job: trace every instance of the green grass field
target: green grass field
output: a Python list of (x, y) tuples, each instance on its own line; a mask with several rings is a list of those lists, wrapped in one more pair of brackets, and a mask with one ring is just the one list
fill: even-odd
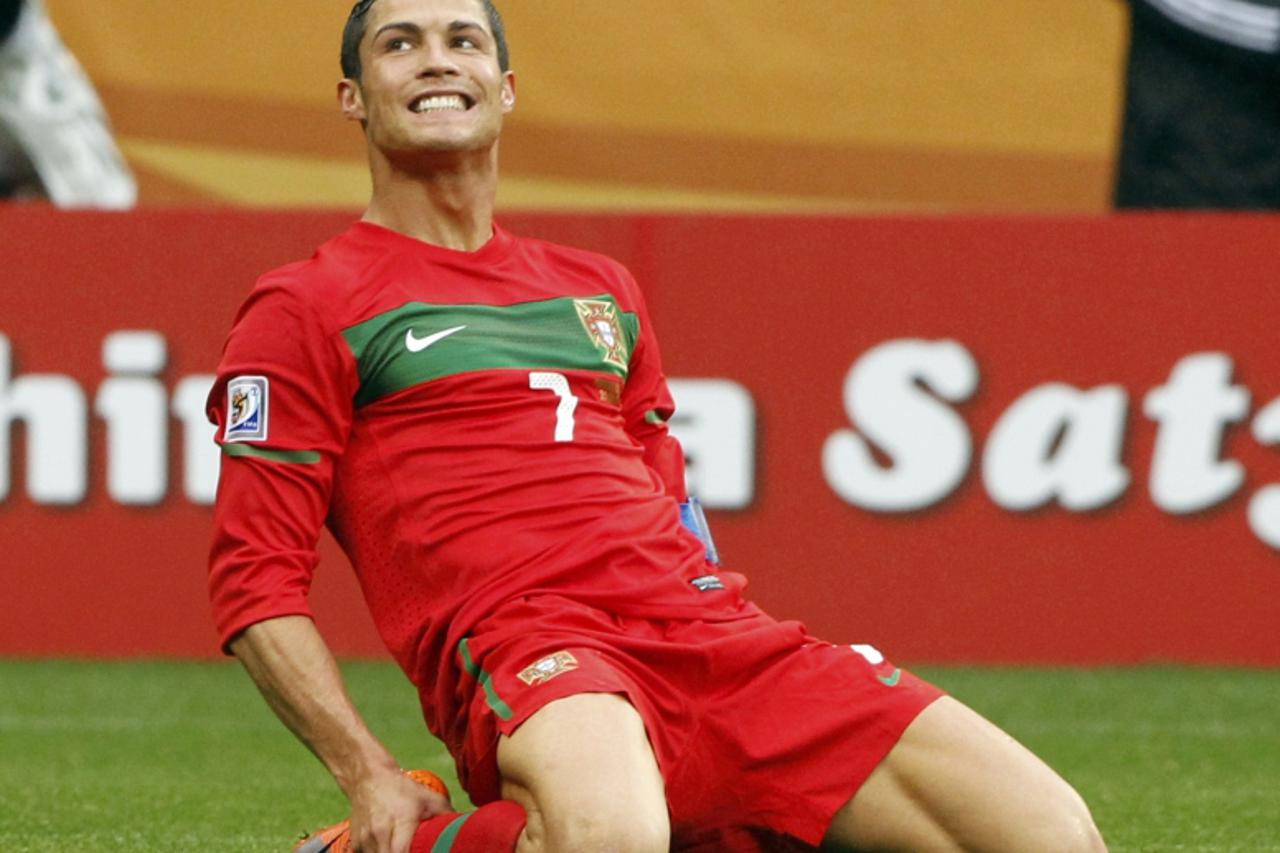
[[(0, 661), (0, 851), (122, 851), (166, 853), (201, 848), (258, 853), (289, 850), (296, 833), (343, 817), (344, 801), (319, 764), (276, 721), (235, 664)], [(1155, 668), (1088, 671), (919, 667), (919, 671), (1011, 732), (1056, 766), (1086, 796), (1113, 851), (1280, 851), (1280, 672)], [(354, 663), (344, 666), (351, 690), (373, 727), (405, 764), (434, 770), (454, 784), (449, 759), (422, 727), (411, 688), (390, 664)]]

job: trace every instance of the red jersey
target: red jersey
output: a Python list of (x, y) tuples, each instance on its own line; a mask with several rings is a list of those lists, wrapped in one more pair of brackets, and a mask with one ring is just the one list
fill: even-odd
[(740, 610), (742, 579), (729, 573), (708, 585), (704, 545), (680, 524), (677, 501), (684, 499), (683, 458), (665, 423), (673, 408), (640, 290), (622, 266), (603, 256), (510, 235), (501, 229), (476, 253), (447, 250), (362, 221), (321, 247), (310, 260), (281, 268), (262, 277), (235, 319), (208, 405), (224, 453), (209, 574), (214, 615), (224, 645), (247, 626), (267, 618), (310, 613), (306, 603), (321, 525), (327, 523), (353, 564), (377, 628), (398, 663), (419, 688), (432, 730), (457, 712), (458, 643), (496, 605), (527, 595), (551, 593), (627, 617), (707, 618)]

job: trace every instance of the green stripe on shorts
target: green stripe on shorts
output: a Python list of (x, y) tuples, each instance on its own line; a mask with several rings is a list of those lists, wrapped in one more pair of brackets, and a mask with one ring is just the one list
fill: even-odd
[(463, 638), (459, 643), (459, 652), (462, 658), (465, 671), (473, 677), (481, 686), (484, 690), (489, 708), (502, 720), (510, 720), (514, 715), (512, 709), (501, 699), (493, 685), (491, 675), (473, 661), (469, 650), (467, 638)]

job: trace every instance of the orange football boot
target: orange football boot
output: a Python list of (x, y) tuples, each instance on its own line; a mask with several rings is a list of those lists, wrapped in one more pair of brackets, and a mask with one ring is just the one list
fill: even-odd
[[(349, 820), (344, 820), (338, 823), (320, 830), (300, 840), (293, 849), (293, 853), (351, 853)], [(444, 795), (447, 799), (450, 795), (447, 786), (439, 777), (429, 771), (421, 770), (405, 771), (405, 775), (421, 785)]]

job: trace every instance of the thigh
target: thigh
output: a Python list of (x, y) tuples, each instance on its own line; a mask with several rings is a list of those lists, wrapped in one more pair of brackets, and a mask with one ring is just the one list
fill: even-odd
[(831, 850), (990, 851), (1087, 851), (1104, 849), (1084, 803), (1072, 788), (1040, 759), (988, 721), (950, 697), (943, 697), (924, 710), (904, 733), (899, 742), (832, 822), (824, 847)]
[[(477, 805), (501, 797), (501, 773), (497, 762), (500, 738), (513, 736), (546, 707), (571, 696), (605, 694), (622, 697), (621, 706), (637, 710), (647, 726), (648, 742), (664, 770), (677, 759), (689, 734), (690, 715), (682, 696), (627, 653), (629, 646), (646, 641), (626, 633), (614, 618), (582, 606), (548, 597), (516, 603), (495, 614), (483, 628), (460, 644), (460, 663), (465, 670), (459, 684), (461, 692), (469, 690), (462, 713), (445, 732), (458, 765), (459, 779)], [(541, 718), (555, 720), (565, 713), (563, 706)]]
[[(813, 639), (797, 624), (763, 618), (723, 629), (712, 625), (697, 629), (711, 661), (706, 680), (713, 686), (696, 706), (701, 723), (680, 764), (667, 774), (675, 838), (694, 839), (711, 830), (791, 838), (813, 849), (820, 844), (834, 817), (885, 758), (914, 719), (942, 692), (897, 666), (870, 647), (837, 646)], [(773, 842), (753, 849), (776, 849)]]
[(620, 695), (599, 693), (570, 695), (545, 705), (499, 742), (497, 757), (503, 797), (522, 803), (530, 817), (528, 849), (564, 850), (666, 850), (670, 843), (664, 783), (640, 714)]

